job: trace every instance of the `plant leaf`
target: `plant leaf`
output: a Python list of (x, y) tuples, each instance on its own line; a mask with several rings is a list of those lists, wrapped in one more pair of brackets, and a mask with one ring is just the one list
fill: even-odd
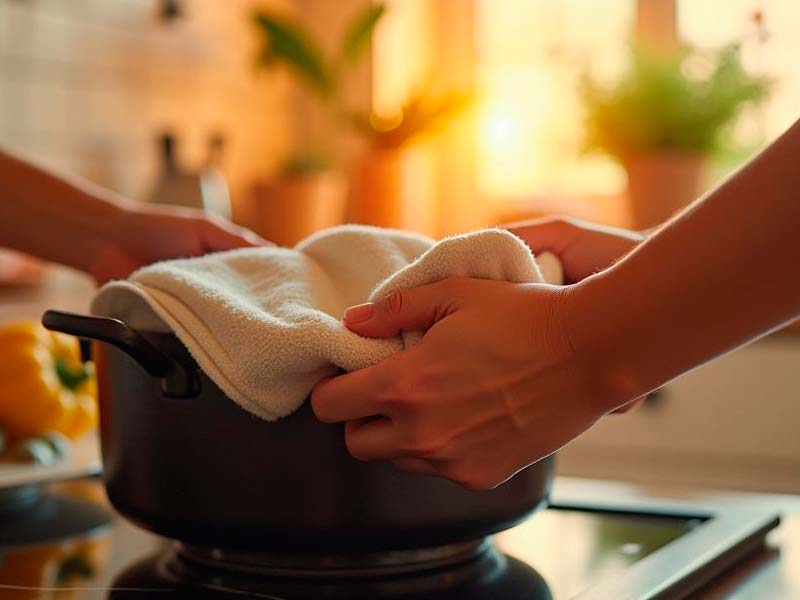
[(728, 46), (711, 53), (687, 46), (673, 55), (654, 54), (643, 48), (634, 48), (630, 67), (620, 80), (610, 87), (599, 85), (585, 72), (582, 81), (582, 94), (587, 113), (585, 142), (588, 149), (597, 148), (623, 160), (640, 153), (659, 151), (709, 153), (718, 148), (724, 134), (747, 103), (761, 101), (770, 91), (771, 83), (768, 79), (748, 73), (741, 64), (738, 46)]
[(276, 63), (283, 63), (303, 79), (314, 91), (322, 96), (326, 96), (330, 94), (333, 88), (333, 78), (320, 50), (305, 31), (295, 24), (284, 19), (265, 12), (258, 11), (254, 16), (254, 21), (259, 27), (264, 36), (264, 46), (259, 58), (259, 66), (268, 67)]
[(468, 91), (455, 91), (436, 97), (431, 97), (420, 94), (413, 95), (403, 105), (403, 117), (398, 125), (390, 129), (381, 131), (373, 130), (373, 143), (383, 148), (398, 148), (406, 145), (418, 138), (435, 132), (448, 122), (473, 104), (474, 100), (473, 94)]
[(340, 61), (344, 63), (355, 63), (369, 46), (375, 29), (381, 19), (386, 11), (386, 5), (380, 2), (379, 4), (369, 5), (353, 20), (343, 40), (340, 55)]

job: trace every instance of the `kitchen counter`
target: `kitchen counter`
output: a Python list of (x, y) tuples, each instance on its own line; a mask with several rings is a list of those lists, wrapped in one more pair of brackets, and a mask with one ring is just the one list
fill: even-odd
[(25, 318), (39, 320), (45, 310), (52, 308), (72, 312), (84, 312), (88, 310), (89, 304), (96, 288), (93, 282), (89, 277), (67, 268), (49, 265), (40, 285), (25, 287), (6, 286), (0, 281), (0, 323)]
[(673, 500), (706, 504), (766, 507), (781, 512), (781, 524), (769, 534), (767, 547), (755, 553), (691, 596), (691, 600), (795, 600), (800, 599), (800, 496), (790, 495), (690, 490), (670, 487), (646, 487), (618, 482), (571, 478), (558, 478), (554, 490), (554, 497), (561, 495), (579, 495), (589, 490), (598, 501), (611, 503), (621, 500)]

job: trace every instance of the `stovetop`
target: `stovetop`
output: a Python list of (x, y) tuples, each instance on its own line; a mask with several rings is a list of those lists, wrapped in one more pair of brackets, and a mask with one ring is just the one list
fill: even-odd
[[(384, 571), (345, 571), (303, 572), (229, 568), (229, 556), (216, 550), (200, 551), (159, 538), (114, 515), (105, 500), (101, 484), (93, 479), (49, 486), (43, 495), (36, 489), (27, 490), (29, 504), (8, 510), (0, 499), (0, 599), (17, 600), (40, 598), (72, 599), (209, 598), (217, 599), (251, 597), (279, 600), (331, 599), (434, 600), (482, 600), (486, 599), (525, 600), (584, 598), (641, 598), (682, 597), (763, 543), (766, 532), (777, 524), (776, 515), (759, 511), (654, 502), (596, 504), (590, 494), (582, 497), (557, 497), (554, 504), (515, 528), (485, 540), (414, 554), (424, 558), (424, 568), (402, 570), (391, 566), (408, 564), (405, 556), (382, 557)], [(283, 566), (292, 561), (283, 556)]]

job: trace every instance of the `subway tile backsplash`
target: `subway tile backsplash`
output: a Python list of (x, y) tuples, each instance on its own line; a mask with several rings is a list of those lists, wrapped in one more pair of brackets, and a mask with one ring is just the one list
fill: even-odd
[(253, 70), (253, 54), (257, 42), (248, 17), (255, 6), (283, 7), (290, 0), (183, 0), (181, 17), (167, 23), (159, 19), (161, 2), (141, 0), (0, 0), (0, 145), (86, 177), (132, 197), (143, 197), (158, 169), (158, 135), (167, 128), (179, 136), (179, 159), (186, 165), (199, 165), (205, 157), (208, 135), (219, 130), (227, 140), (223, 167), (230, 181), (234, 199), (246, 193), (254, 178), (270, 173), (284, 153), (291, 134), (286, 116), (291, 94), (287, 77), (257, 75)]

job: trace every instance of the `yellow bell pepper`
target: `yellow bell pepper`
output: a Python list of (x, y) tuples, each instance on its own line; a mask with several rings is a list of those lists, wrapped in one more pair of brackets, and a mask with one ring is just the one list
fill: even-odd
[(0, 327), (0, 423), (11, 438), (41, 435), (48, 432), (56, 431), (75, 439), (97, 425), (97, 396), (93, 365), (81, 361), (79, 344), (76, 338), (47, 330), (35, 321), (22, 321)]

